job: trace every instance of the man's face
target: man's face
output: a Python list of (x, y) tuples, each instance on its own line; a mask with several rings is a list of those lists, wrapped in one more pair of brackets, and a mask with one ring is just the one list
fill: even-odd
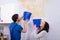
[(18, 14), (18, 18), (17, 21), (20, 22), (21, 20), (21, 18)]

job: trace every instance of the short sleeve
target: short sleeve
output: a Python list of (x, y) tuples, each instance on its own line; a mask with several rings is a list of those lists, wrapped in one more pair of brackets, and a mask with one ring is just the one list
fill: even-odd
[(22, 26), (18, 25), (17, 28), (17, 30), (21, 32), (23, 30)]

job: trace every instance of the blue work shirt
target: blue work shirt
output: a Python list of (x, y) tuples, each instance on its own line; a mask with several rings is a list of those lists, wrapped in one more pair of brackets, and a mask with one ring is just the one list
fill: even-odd
[(23, 29), (20, 25), (15, 22), (12, 22), (10, 25), (10, 30), (11, 40), (21, 40), (21, 33)]

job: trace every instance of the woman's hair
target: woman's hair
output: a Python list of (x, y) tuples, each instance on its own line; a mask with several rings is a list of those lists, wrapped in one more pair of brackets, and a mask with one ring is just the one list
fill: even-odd
[(41, 31), (39, 28), (37, 29), (40, 30), (36, 33), (38, 34), (42, 31), (45, 30), (47, 32), (49, 32), (49, 25), (46, 21), (44, 27)]

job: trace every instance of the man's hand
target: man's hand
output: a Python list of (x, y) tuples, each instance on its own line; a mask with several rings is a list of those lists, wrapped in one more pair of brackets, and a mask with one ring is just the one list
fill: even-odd
[(28, 22), (28, 20), (25, 20), (24, 23), (25, 26)]
[(23, 15), (20, 19), (21, 21), (23, 19)]

